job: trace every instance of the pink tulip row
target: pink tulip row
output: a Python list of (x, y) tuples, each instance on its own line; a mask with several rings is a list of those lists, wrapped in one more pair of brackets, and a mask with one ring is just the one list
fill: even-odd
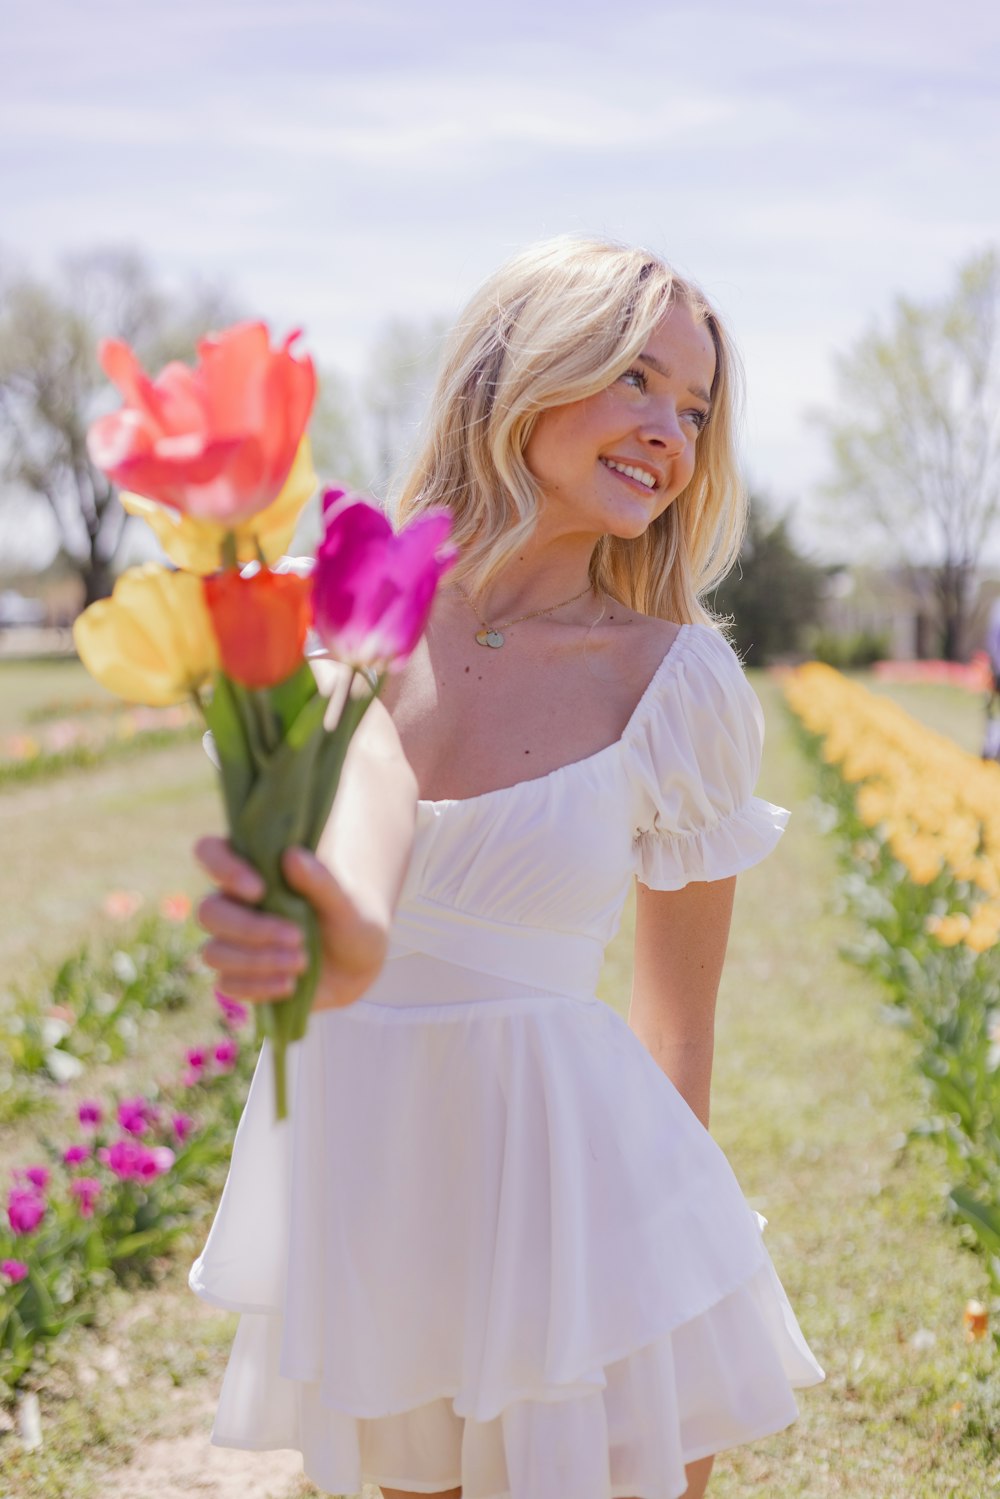
[[(96, 1158), (118, 1181), (148, 1182), (170, 1170), (177, 1156), (167, 1144), (147, 1145), (140, 1138), (163, 1124), (163, 1109), (139, 1095), (118, 1101), (115, 1118), (123, 1136), (108, 1145), (94, 1149), (93, 1143), (77, 1142), (67, 1145), (60, 1156), (68, 1171)], [(53, 1175), (46, 1164), (13, 1169), (13, 1184), (7, 1192), (6, 1211), (10, 1232), (18, 1239), (36, 1232), (49, 1210), (46, 1195)], [(188, 1088), (233, 1071), (239, 1058), (239, 1046), (233, 1034), (213, 1046), (189, 1048), (184, 1055), (185, 1068), (179, 1082)], [(91, 1218), (104, 1184), (96, 1177), (80, 1175), (71, 1178), (68, 1189), (82, 1218)], [(250, 1015), (247, 1007), (219, 992), (215, 994), (223, 1025), (231, 1032), (245, 1025)], [(91, 1099), (80, 1102), (76, 1116), (81, 1129), (94, 1134), (104, 1123), (105, 1111), (99, 1101)], [(186, 1112), (172, 1112), (169, 1127), (174, 1142), (182, 1146), (197, 1126), (195, 1119)], [(0, 1277), (13, 1286), (27, 1277), (30, 1267), (20, 1259), (0, 1260)]]
[(117, 711), (111, 721), (95, 724), (73, 719), (60, 719), (33, 733), (21, 732), (0, 736), (0, 761), (22, 762), (35, 759), (42, 755), (57, 755), (81, 746), (98, 749), (114, 739), (129, 739), (150, 731), (179, 730), (188, 727), (196, 722), (193, 709), (184, 704), (165, 708), (136, 707)]

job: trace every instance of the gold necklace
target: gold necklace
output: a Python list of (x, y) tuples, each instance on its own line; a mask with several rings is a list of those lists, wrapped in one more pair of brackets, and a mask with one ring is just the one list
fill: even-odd
[(586, 593), (592, 591), (592, 584), (588, 583), (587, 587), (571, 598), (560, 603), (516, 618), (496, 626), (491, 626), (480, 618), (472, 602), (461, 588), (456, 589), (473, 610), (482, 627), (475, 635), (476, 642), (482, 646), (498, 649), (504, 645), (504, 636), (502, 631), (512, 625), (540, 615), (550, 613), (580, 598)]

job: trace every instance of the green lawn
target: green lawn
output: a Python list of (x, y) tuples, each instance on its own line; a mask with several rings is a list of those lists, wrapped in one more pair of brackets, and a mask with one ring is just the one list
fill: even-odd
[(50, 657), (0, 661), (0, 735), (30, 728), (36, 715), (68, 717), (100, 708), (113, 707), (119, 700), (99, 686), (76, 658)]
[[(999, 1443), (1000, 1383), (992, 1344), (964, 1342), (962, 1312), (967, 1298), (987, 1295), (984, 1269), (940, 1215), (945, 1181), (935, 1154), (926, 1149), (899, 1159), (898, 1142), (923, 1109), (907, 1034), (883, 1020), (881, 990), (838, 957), (838, 944), (852, 935), (851, 922), (837, 911), (834, 851), (810, 818), (813, 778), (794, 746), (776, 681), (754, 675), (769, 724), (760, 793), (794, 812), (775, 854), (740, 879), (733, 935), (720, 1003), (712, 1126), (752, 1204), (768, 1218), (767, 1244), (808, 1340), (827, 1371), (827, 1383), (800, 1393), (801, 1419), (784, 1433), (718, 1459), (710, 1499), (933, 1499), (980, 1499), (1000, 1487), (1000, 1455), (980, 1433), (991, 1427)], [(43, 1406), (47, 1446), (18, 1467), (17, 1492), (25, 1499), (172, 1499), (190, 1488), (166, 1485), (171, 1466), (205, 1459), (197, 1490), (203, 1499), (284, 1499), (315, 1492), (307, 1482), (278, 1477), (266, 1454), (239, 1454), (239, 1482), (207, 1464), (213, 1405), (237, 1318), (207, 1308), (185, 1290), (186, 1262), (179, 1262), (157, 1294), (110, 1296), (101, 1338), (80, 1335), (67, 1351), (64, 1370)], [(18, 933), (4, 937), (6, 973), (16, 972), (40, 947), (56, 957), (87, 925), (107, 886), (198, 887), (186, 850), (198, 830), (219, 823), (209, 768), (195, 747), (184, 746), (126, 765), (82, 772), (0, 798), (22, 874), (0, 867), (0, 895)], [(624, 1014), (627, 1005), (631, 913), (627, 914), (604, 969), (602, 993)], [(156, 1438), (164, 1440), (161, 1477), (131, 1473), (126, 1462)], [(8, 1437), (0, 1442), (0, 1493), (3, 1489)], [(136, 1078), (150, 1064), (153, 1044), (135, 1063)]]

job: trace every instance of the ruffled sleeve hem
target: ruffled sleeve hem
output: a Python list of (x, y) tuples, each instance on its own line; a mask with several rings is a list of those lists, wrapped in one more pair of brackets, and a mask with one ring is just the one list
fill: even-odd
[(670, 834), (656, 829), (640, 833), (635, 841), (638, 857), (637, 878), (649, 888), (661, 890), (680, 889), (689, 883), (713, 881), (737, 874), (761, 861), (774, 849), (791, 815), (789, 810), (755, 796), (742, 807), (709, 828)]

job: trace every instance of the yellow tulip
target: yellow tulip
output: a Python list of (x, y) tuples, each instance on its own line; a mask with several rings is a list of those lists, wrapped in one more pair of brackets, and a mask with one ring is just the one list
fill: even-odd
[(74, 621), (73, 634), (78, 654), (90, 674), (103, 686), (126, 701), (159, 707), (182, 701), (207, 680), (218, 663), (217, 648), (199, 577), (149, 563), (127, 570), (117, 581), (111, 597), (92, 604)]
[[(287, 551), (302, 511), (318, 486), (318, 480), (313, 468), (308, 438), (303, 438), (284, 486), (271, 505), (233, 528), (239, 563), (258, 560), (258, 545), (266, 562), (272, 563)], [(163, 550), (172, 561), (189, 572), (207, 576), (222, 567), (222, 545), (228, 527), (213, 521), (196, 519), (171, 507), (124, 491), (119, 498), (126, 511), (146, 521), (153, 530)]]

